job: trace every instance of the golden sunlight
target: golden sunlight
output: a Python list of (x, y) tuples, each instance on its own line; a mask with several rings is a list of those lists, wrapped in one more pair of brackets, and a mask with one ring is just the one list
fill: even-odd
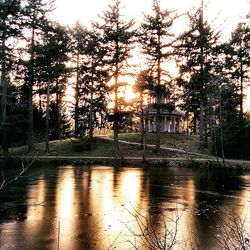
[[(72, 171), (70, 170), (63, 172), (62, 182), (59, 183), (57, 193), (58, 212), (58, 216), (60, 220), (64, 219), (68, 219), (73, 217), (73, 199), (74, 191), (73, 193), (74, 187), (74, 180), (75, 179), (71, 178)], [(68, 224), (69, 227), (70, 225), (70, 223), (66, 223)]]

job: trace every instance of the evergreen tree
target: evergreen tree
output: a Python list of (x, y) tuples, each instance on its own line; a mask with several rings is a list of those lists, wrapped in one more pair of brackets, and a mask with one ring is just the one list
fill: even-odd
[(207, 144), (207, 117), (208, 97), (213, 89), (213, 80), (216, 75), (215, 67), (217, 58), (217, 53), (216, 51), (218, 43), (218, 34), (213, 32), (209, 24), (203, 19), (203, 6), (193, 15), (189, 14), (190, 24), (189, 30), (179, 37), (179, 44), (177, 47), (178, 60), (180, 68), (180, 75), (178, 82), (183, 88), (184, 92), (183, 97), (185, 103), (184, 107), (188, 112), (193, 113), (194, 123), (194, 133), (196, 133), (196, 121), (199, 120), (200, 147), (202, 147)]
[(56, 23), (48, 22), (43, 28), (44, 33), (41, 37), (42, 43), (35, 47), (36, 56), (35, 60), (38, 78), (38, 83), (46, 83), (46, 128), (45, 132), (46, 136), (46, 151), (49, 151), (49, 115), (51, 96), (55, 93), (56, 114), (56, 118), (57, 122), (53, 126), (56, 134), (57, 134), (56, 138), (59, 139), (60, 137), (60, 127), (61, 129), (60, 120), (60, 107), (62, 103), (62, 93), (64, 93), (66, 88), (65, 83), (66, 85), (65, 78), (68, 72), (66, 65), (68, 59), (67, 54), (69, 50), (69, 37), (65, 28)]
[(106, 49), (103, 45), (103, 39), (98, 32), (94, 31), (88, 31), (85, 36), (86, 42), (82, 52), (85, 56), (83, 61), (80, 67), (79, 77), (81, 81), (79, 87), (79, 103), (78, 107), (80, 112), (79, 113), (80, 121), (89, 137), (91, 142), (93, 138), (93, 132), (94, 128), (99, 128), (103, 127), (106, 116), (107, 109), (106, 111), (107, 86), (106, 82), (109, 77), (107, 69), (104, 64), (103, 59), (106, 54)]
[(21, 8), (20, 1), (16, 0), (8, 0), (0, 2), (0, 72), (1, 76), (0, 83), (1, 112), (0, 114), (1, 120), (0, 119), (1, 137), (1, 146), (4, 154), (8, 154), (8, 149), (7, 126), (8, 128), (7, 119), (7, 96), (9, 84), (10, 80), (9, 79), (11, 69), (12, 71), (14, 60), (15, 62), (14, 53), (14, 43), (9, 41), (17, 38), (20, 34), (20, 14)]
[(47, 19), (46, 15), (52, 10), (52, 6), (54, 1), (51, 1), (47, 3), (40, 0), (26, 0), (24, 3), (23, 23), (25, 30), (24, 36), (26, 36), (25, 39), (28, 45), (27, 53), (29, 54), (29, 60), (27, 64), (27, 70), (26, 79), (28, 90), (28, 122), (27, 137), (27, 141), (29, 152), (35, 149), (34, 143), (33, 112), (33, 88), (37, 80), (35, 65), (36, 54), (35, 53), (35, 46), (41, 42), (40, 37), (42, 35), (43, 29), (42, 31), (43, 26)]
[(238, 87), (240, 94), (240, 112), (243, 116), (243, 107), (244, 89), (250, 78), (249, 75), (250, 59), (249, 61), (250, 55), (250, 26), (246, 23), (241, 22), (233, 32), (230, 40), (228, 45), (227, 54), (227, 58), (226, 65), (229, 70), (228, 74), (229, 73), (231, 77), (235, 82)]
[(171, 56), (173, 52), (174, 39), (174, 35), (171, 29), (174, 21), (177, 17), (173, 12), (166, 10), (161, 10), (159, 1), (154, 0), (152, 9), (153, 15), (145, 15), (141, 28), (139, 39), (142, 49), (143, 53), (146, 54), (148, 67), (150, 70), (149, 74), (153, 77), (153, 81), (151, 84), (151, 92), (155, 97), (156, 101), (155, 106), (157, 115), (156, 116), (156, 152), (159, 153), (160, 149), (160, 120), (161, 108), (163, 108), (161, 101), (161, 97), (164, 91), (166, 93), (170, 93), (171, 84), (172, 78), (171, 80), (170, 74), (167, 70), (163, 69), (163, 63), (170, 61), (172, 58)]
[(86, 39), (87, 33), (87, 29), (83, 26), (77, 21), (76, 25), (72, 28), (70, 33), (71, 35), (71, 51), (72, 55), (71, 60), (75, 65), (76, 66), (72, 69), (75, 73), (75, 84), (74, 88), (75, 92), (74, 99), (75, 99), (73, 115), (75, 124), (74, 127), (74, 134), (77, 138), (80, 134), (80, 122), (79, 118), (80, 114), (79, 104), (80, 94), (80, 86), (82, 82), (80, 78), (80, 67), (83, 63), (83, 59), (85, 56), (85, 49), (87, 40)]
[(107, 61), (110, 68), (111, 75), (109, 76), (114, 78), (114, 84), (113, 88), (114, 98), (114, 120), (113, 124), (114, 134), (114, 141), (118, 149), (118, 118), (119, 114), (118, 99), (118, 93), (119, 89), (120, 81), (119, 77), (126, 74), (125, 70), (128, 70), (128, 65), (127, 61), (131, 56), (130, 52), (132, 48), (134, 35), (134, 31), (132, 29), (134, 24), (133, 20), (125, 21), (121, 12), (121, 0), (116, 0), (113, 6), (109, 6), (109, 8), (102, 17), (104, 24), (100, 25), (95, 25), (103, 32), (104, 38), (103, 43), (107, 52), (105, 58)]

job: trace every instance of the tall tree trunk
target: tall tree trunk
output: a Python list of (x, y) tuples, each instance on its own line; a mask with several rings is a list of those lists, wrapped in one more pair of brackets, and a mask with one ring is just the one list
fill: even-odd
[(208, 145), (208, 118), (209, 120), (208, 116), (208, 112), (207, 108), (208, 110), (207, 105), (204, 109), (204, 116), (205, 114), (204, 121), (204, 146), (207, 147)]
[(219, 115), (220, 123), (220, 131), (221, 129), (220, 133), (221, 147), (222, 162), (223, 160), (223, 167), (225, 167), (225, 162), (224, 147), (224, 142), (223, 129), (223, 125), (222, 112), (222, 108), (221, 93), (221, 88), (220, 91), (220, 111)]
[[(200, 148), (204, 148), (204, 104), (202, 99), (205, 98), (205, 94), (203, 89), (205, 84), (205, 82), (203, 82), (204, 74), (204, 47), (203, 43), (201, 42), (200, 49), (201, 60), (200, 65), (200, 75), (202, 79), (201, 85), (202, 84), (200, 91), (201, 89), (200, 104), (200, 122), (199, 126), (200, 142)], [(201, 14), (200, 12), (201, 23), (200, 38), (203, 42), (204, 38), (204, 1), (202, 0), (201, 3)]]
[(193, 134), (196, 135), (197, 135), (197, 116), (196, 112), (194, 112), (193, 123)]
[[(92, 71), (91, 82), (91, 87), (90, 92), (91, 90), (90, 96), (91, 94), (90, 99), (90, 108), (89, 123), (89, 138), (92, 143), (93, 139), (93, 96), (94, 86), (94, 82), (93, 77), (94, 73)], [(93, 65), (91, 65), (91, 66), (93, 70)]]
[(33, 117), (33, 94), (34, 76), (34, 46), (35, 40), (34, 42), (35, 36), (35, 31), (33, 27), (32, 31), (31, 44), (31, 51), (30, 64), (29, 75), (28, 94), (28, 128), (27, 135), (28, 151), (32, 151), (35, 150), (34, 139)]
[(200, 100), (200, 116), (199, 127), (200, 143), (200, 149), (204, 148), (204, 109), (203, 102), (204, 101)]
[(2, 150), (4, 155), (8, 154), (8, 142), (7, 131), (6, 116), (7, 96), (7, 91), (8, 85), (6, 77), (6, 73), (5, 52), (5, 29), (2, 34), (1, 40), (2, 40), (1, 48), (2, 54), (1, 76), (1, 85), (2, 91), (1, 110), (1, 119), (2, 139)]
[(57, 139), (61, 140), (59, 139), (61, 139), (61, 126), (60, 111), (60, 103), (61, 101), (59, 95), (60, 95), (59, 90), (58, 81), (56, 81), (56, 91), (57, 89), (56, 94), (56, 119), (57, 117), (56, 125), (57, 135)]
[(116, 66), (115, 74), (115, 78), (114, 93), (115, 96), (114, 101), (114, 121), (113, 125), (114, 133), (114, 142), (116, 147), (118, 147), (118, 63)]
[[(159, 154), (160, 150), (160, 116), (161, 111), (159, 106), (160, 104), (160, 97), (159, 88), (157, 89), (156, 100), (156, 135), (156, 154)], [(157, 82), (158, 88), (161, 84), (161, 58), (160, 56), (158, 57), (157, 66)], [(162, 44), (161, 43), (160, 35), (158, 35), (158, 45)], [(161, 51), (158, 51), (158, 52), (160, 55)]]
[(142, 149), (143, 153), (142, 151), (143, 161), (147, 160), (146, 159), (146, 147), (145, 132), (145, 118), (143, 106), (143, 94), (141, 91), (141, 99), (140, 103), (141, 107), (141, 145)]
[(45, 137), (46, 135), (45, 141), (46, 139), (45, 144), (45, 151), (48, 152), (50, 151), (49, 144), (49, 112), (50, 96), (50, 78), (49, 78), (47, 83), (47, 87), (46, 102), (46, 128)]
[(79, 133), (79, 127), (78, 129), (79, 121), (79, 52), (77, 52), (77, 59), (76, 74), (76, 78), (75, 95), (75, 113), (74, 117), (75, 123), (75, 132), (74, 130), (75, 137), (78, 137)]
[[(243, 83), (244, 77), (243, 66), (242, 59), (242, 55), (240, 55), (240, 114), (242, 118), (243, 114), (243, 100), (244, 92), (243, 94), (244, 88)], [(242, 48), (241, 49), (242, 51)]]

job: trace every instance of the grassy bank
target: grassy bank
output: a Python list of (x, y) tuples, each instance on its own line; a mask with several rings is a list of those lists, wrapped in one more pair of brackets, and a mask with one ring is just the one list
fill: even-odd
[[(48, 155), (77, 156), (96, 156), (101, 157), (105, 156), (110, 157), (115, 157), (121, 155), (125, 157), (138, 157), (142, 156), (142, 150), (140, 146), (127, 144), (119, 143), (119, 151), (114, 145), (113, 140), (104, 140), (99, 137), (95, 137), (93, 142), (90, 146), (82, 144), (76, 139), (68, 139), (52, 141), (50, 143), (50, 152), (45, 152), (45, 143), (36, 143), (36, 151), (31, 154)], [(179, 149), (196, 153), (199, 153), (199, 137), (194, 135), (174, 134), (162, 133), (160, 138), (162, 146)], [(147, 148), (147, 153), (146, 151), (148, 157), (177, 157), (181, 156), (180, 153), (169, 152), (166, 150), (162, 150), (157, 156), (155, 153), (153, 148)], [(130, 142), (134, 142), (141, 143), (141, 133), (124, 133), (119, 135), (119, 140), (122, 140)], [(9, 149), (10, 154), (13, 155), (28, 154), (28, 150), (27, 146), (22, 146)], [(150, 132), (147, 136), (147, 143), (154, 145), (155, 143), (155, 134)]]
[[(182, 150), (200, 153), (199, 146), (199, 137), (196, 135), (177, 134), (161, 133), (160, 136), (160, 141), (161, 145), (168, 147), (182, 149)], [(141, 134), (139, 133), (122, 133), (124, 134), (119, 134), (119, 139), (134, 142), (140, 142), (141, 140)], [(155, 144), (156, 137), (156, 133), (148, 133), (146, 137), (146, 142), (149, 144)]]
[[(98, 137), (96, 137), (90, 147), (84, 144), (80, 144), (76, 139), (69, 139), (53, 141), (50, 142), (50, 152), (45, 152), (45, 147), (44, 143), (40, 143), (36, 144), (36, 151), (29, 154), (26, 146), (18, 147), (10, 149), (10, 156), (5, 159), (19, 159), (24, 157), (27, 159), (34, 159), (34, 155), (39, 157), (35, 158), (41, 162), (48, 161), (56, 161), (68, 163), (81, 162), (79, 163), (90, 162), (108, 164), (112, 164), (118, 160), (120, 162), (122, 157), (125, 163), (134, 164), (142, 162), (142, 150), (140, 145), (134, 145), (119, 143), (119, 150), (114, 144), (112, 140), (109, 140)], [(198, 142), (198, 137), (178, 134), (161, 134), (161, 144), (167, 147), (180, 149), (193, 152), (193, 154), (182, 153), (169, 150), (161, 150), (159, 154), (155, 154), (154, 147), (148, 147), (146, 151), (147, 161), (152, 165), (163, 164), (167, 166), (196, 166), (200, 167), (211, 166), (222, 166), (217, 161), (215, 157), (195, 153), (199, 153)], [(249, 169), (250, 167), (250, 161), (230, 160), (226, 160), (226, 167)], [(140, 142), (140, 134), (120, 134), (118, 139), (133, 142)], [(155, 134), (150, 134), (147, 139), (148, 144), (154, 144)]]

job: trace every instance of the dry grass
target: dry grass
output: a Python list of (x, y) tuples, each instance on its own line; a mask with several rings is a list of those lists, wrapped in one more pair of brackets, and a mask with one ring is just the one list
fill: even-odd
[[(119, 151), (112, 141), (104, 140), (99, 138), (95, 138), (93, 143), (91, 145), (90, 149), (77, 149), (76, 146), (77, 141), (70, 139), (51, 141), (50, 144), (50, 152), (48, 153), (45, 152), (45, 147), (44, 143), (40, 143), (36, 144), (36, 152), (28, 153), (28, 149), (27, 146), (22, 146), (9, 149), (11, 155), (28, 155), (32, 154), (45, 155), (73, 156), (88, 156), (95, 157), (93, 156), (102, 157), (116, 157), (120, 156), (127, 157), (142, 157), (142, 151), (140, 146), (126, 144), (120, 143), (119, 146)], [(176, 153), (161, 150), (161, 151), (157, 156), (155, 153), (153, 148), (147, 148), (147, 157), (178, 157), (181, 155)], [(137, 133), (137, 138), (139, 135)], [(131, 139), (128, 140), (132, 141)]]
[[(186, 151), (196, 152), (200, 152), (199, 149), (199, 137), (196, 135), (175, 134), (164, 133), (161, 133), (160, 136), (161, 145), (174, 148), (182, 149)], [(127, 133), (123, 134), (120, 134), (119, 137), (120, 140), (125, 140), (135, 142), (140, 142), (141, 138), (141, 134), (137, 133)], [(152, 133), (148, 133), (147, 136), (147, 143), (150, 144), (155, 144), (155, 140), (156, 134)]]

